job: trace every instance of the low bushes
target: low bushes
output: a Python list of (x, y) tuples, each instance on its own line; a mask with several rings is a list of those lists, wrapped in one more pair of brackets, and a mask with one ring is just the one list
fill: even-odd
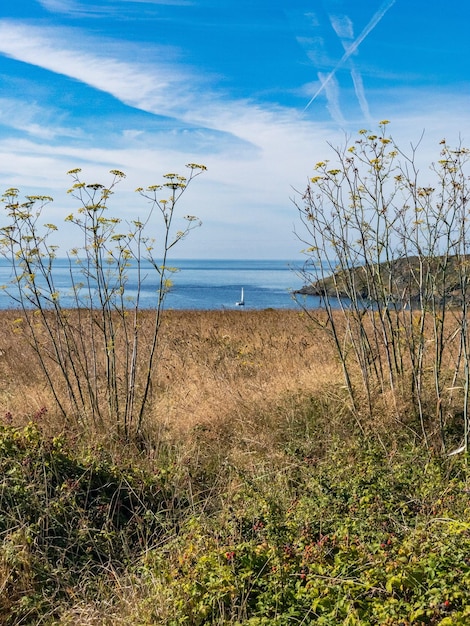
[(470, 576), (470, 515), (467, 460), (426, 455), (414, 442), (390, 433), (386, 448), (354, 431), (330, 434), (322, 447), (319, 417), (313, 407), (302, 434), (289, 430), (289, 441), (276, 438), (270, 449), (260, 450), (250, 463), (241, 461), (240, 439), (225, 442), (224, 454), (183, 457), (176, 441), (157, 457), (128, 450), (113, 455), (100, 446), (86, 449), (63, 436), (50, 438), (33, 422), (24, 427), (3, 426), (0, 432), (1, 465), (0, 526), (3, 541), (0, 556), (2, 624), (154, 624), (202, 626), (212, 624), (288, 625), (293, 624), (417, 624), (464, 625), (470, 618), (466, 600)]
[(81, 595), (83, 587), (90, 598), (102, 584), (102, 579), (113, 579), (145, 548), (161, 540), (169, 528), (173, 531), (181, 509), (187, 506), (182, 497), (176, 495), (178, 480), (167, 472), (144, 473), (125, 464), (115, 465), (103, 448), (81, 456), (63, 436), (52, 438), (44, 435), (38, 425), (32, 422), (22, 429), (4, 425), (0, 430), (0, 530), (2, 541), (0, 552), (0, 582), (3, 592), (0, 597), (0, 619), (1, 623), (35, 623), (43, 614), (53, 617), (61, 604)]

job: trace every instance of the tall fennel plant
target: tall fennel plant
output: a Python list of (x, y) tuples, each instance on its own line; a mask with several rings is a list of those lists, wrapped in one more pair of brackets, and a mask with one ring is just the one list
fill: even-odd
[(302, 302), (309, 317), (324, 329), (333, 340), (343, 370), (353, 412), (359, 423), (366, 413), (372, 419), (383, 407), (392, 408), (398, 421), (408, 414), (410, 404), (418, 420), (424, 441), (438, 433), (445, 449), (446, 424), (462, 411), (464, 438), (468, 441), (469, 371), (468, 300), (469, 294), (468, 177), (468, 150), (461, 147), (452, 150), (443, 140), (439, 160), (433, 165), (425, 183), (416, 163), (416, 148), (406, 155), (387, 134), (387, 122), (383, 121), (378, 132), (360, 131), (358, 139), (348, 146), (332, 149), (336, 163), (320, 162), (303, 196), (303, 202), (297, 204), (304, 230), (300, 237), (306, 245), (307, 261), (304, 274), (306, 283), (315, 283), (321, 294), (327, 320)]
[[(52, 242), (57, 236), (57, 225), (42, 222), (46, 208), (52, 198), (45, 196), (29, 196), (21, 203), (18, 189), (7, 189), (2, 198), (8, 222), (1, 228), (1, 253), (12, 267), (12, 280), (4, 288), (22, 315), (17, 321), (34, 350), (57, 405), (64, 417), (102, 429), (113, 424), (121, 436), (128, 438), (141, 432), (151, 396), (151, 384), (158, 362), (158, 344), (166, 295), (171, 285), (170, 275), (173, 270), (168, 264), (169, 251), (201, 222), (195, 217), (187, 215), (181, 229), (175, 230), (176, 206), (191, 181), (205, 170), (204, 166), (189, 163), (189, 177), (167, 174), (161, 184), (135, 190), (149, 203), (144, 218), (125, 222), (109, 214), (108, 203), (124, 174), (116, 169), (111, 171), (112, 178), (108, 187), (98, 183), (87, 184), (80, 177), (80, 169), (70, 170), (73, 183), (68, 192), (78, 201), (78, 209), (65, 218), (76, 230), (78, 246), (66, 251), (72, 293), (64, 294), (58, 286), (54, 269), (58, 261), (59, 247)], [(146, 280), (155, 285), (155, 301), (147, 315), (142, 310), (142, 289)], [(128, 285), (131, 271), (136, 277), (133, 293), (129, 294)], [(62, 304), (66, 294), (73, 304)]]

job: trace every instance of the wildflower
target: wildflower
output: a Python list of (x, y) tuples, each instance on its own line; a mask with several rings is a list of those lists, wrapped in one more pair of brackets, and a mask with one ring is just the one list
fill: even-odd
[(37, 411), (36, 412), (34, 416), (34, 419), (38, 419), (40, 418), (48, 412), (47, 407), (43, 406)]

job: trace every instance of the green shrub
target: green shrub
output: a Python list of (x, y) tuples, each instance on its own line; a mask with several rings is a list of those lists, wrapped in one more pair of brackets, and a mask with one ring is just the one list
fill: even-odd
[(104, 450), (81, 456), (62, 437), (46, 438), (37, 424), (31, 423), (24, 428), (0, 427), (0, 532), (2, 539), (0, 558), (3, 591), (0, 602), (0, 616), (2, 623), (8, 623), (7, 614), (16, 619), (58, 609), (59, 605), (85, 585), (90, 593), (101, 577), (114, 576), (121, 572), (148, 546), (163, 539), (168, 529), (172, 530), (187, 505), (177, 489), (177, 479), (170, 472), (162, 471), (152, 475), (131, 467), (119, 466), (111, 462)]

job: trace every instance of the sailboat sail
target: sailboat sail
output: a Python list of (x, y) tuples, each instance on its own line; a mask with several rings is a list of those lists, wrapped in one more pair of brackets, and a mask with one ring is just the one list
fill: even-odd
[(242, 286), (241, 291), (241, 296), (240, 301), (236, 303), (238, 307), (239, 306), (243, 306), (245, 305), (244, 296), (244, 289)]

